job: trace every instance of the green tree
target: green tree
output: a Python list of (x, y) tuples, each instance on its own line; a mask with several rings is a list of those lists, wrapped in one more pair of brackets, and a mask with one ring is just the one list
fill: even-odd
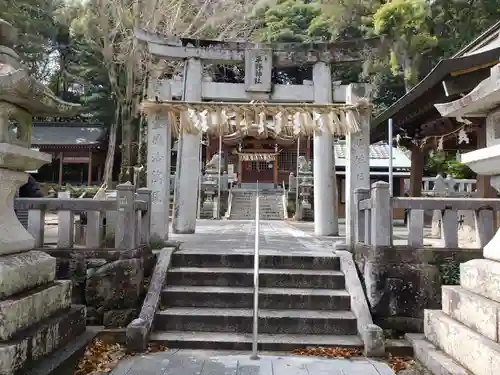
[(390, 41), (390, 54), (388, 60), (391, 70), (394, 75), (403, 75), (405, 84), (407, 92), (420, 80), (420, 66), (423, 56), (431, 51), (438, 43), (437, 37), (433, 35), (428, 23), (430, 14), (430, 8), (429, 3), (424, 0), (393, 0), (379, 7), (373, 16), (373, 22), (374, 32), (378, 35), (385, 35)]
[(432, 27), (434, 35), (438, 37), (438, 48), (435, 55), (436, 59), (453, 55), (466, 45), (471, 42), (489, 27), (500, 19), (500, 8), (498, 0), (436, 0), (431, 3)]
[(321, 16), (321, 6), (317, 3), (307, 3), (297, 0), (280, 0), (274, 6), (268, 5), (257, 9), (253, 18), (256, 23), (256, 30), (254, 34), (254, 38), (267, 42), (300, 43), (308, 43), (322, 41), (328, 41), (331, 37), (329, 30), (329, 25), (326, 18)]
[(440, 151), (428, 154), (426, 158), (426, 162), (424, 170), (425, 174), (433, 177), (439, 174), (443, 176), (448, 176), (459, 179), (475, 178), (476, 174), (471, 169), (461, 162), (457, 161), (456, 153), (448, 151)]
[(47, 81), (54, 72), (53, 55), (55, 48), (59, 27), (54, 19), (54, 12), (63, 5), (61, 0), (4, 0), (0, 2), (0, 16), (5, 20), (15, 26), (18, 32), (18, 41), (16, 47), (16, 51), (20, 56), (32, 75), (37, 78), (43, 81)]

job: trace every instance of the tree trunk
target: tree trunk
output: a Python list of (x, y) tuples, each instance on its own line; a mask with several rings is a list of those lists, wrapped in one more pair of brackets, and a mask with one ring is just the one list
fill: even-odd
[(106, 184), (108, 189), (111, 189), (112, 185), (114, 160), (116, 147), (118, 125), (120, 118), (120, 106), (117, 102), (117, 106), (115, 110), (115, 117), (114, 121), (111, 125), (109, 132), (109, 136), (107, 153), (105, 163), (103, 179), (104, 183)]
[(121, 155), (122, 153), (121, 165), (120, 182), (126, 182), (128, 181), (133, 182), (135, 161), (135, 157), (136, 153), (134, 149), (135, 132), (134, 131), (134, 119), (131, 115), (130, 109), (130, 105), (122, 107), (122, 138)]

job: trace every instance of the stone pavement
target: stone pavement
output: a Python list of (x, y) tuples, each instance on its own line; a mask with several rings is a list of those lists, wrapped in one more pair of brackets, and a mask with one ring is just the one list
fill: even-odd
[[(229, 249), (238, 250), (254, 248), (255, 224), (254, 220), (197, 220), (196, 234), (183, 235), (170, 232), (169, 239), (184, 242), (182, 248), (196, 250), (205, 249), (211, 251), (220, 251)], [(339, 225), (339, 236), (331, 237), (323, 236), (319, 237), (314, 234), (314, 222), (304, 222), (269, 220), (263, 220), (260, 224), (260, 249), (286, 251), (294, 250), (298, 251), (311, 250), (332, 250), (336, 244), (345, 244), (345, 226), (342, 220)], [(398, 225), (393, 228), (393, 240), (395, 245), (407, 245), (408, 234), (406, 226)], [(442, 247), (441, 240), (425, 238), (423, 246)], [(426, 228), (426, 233), (430, 232), (430, 228)]]
[(346, 359), (325, 359), (313, 357), (266, 355), (259, 354), (260, 358), (256, 360), (250, 360), (250, 353), (188, 350), (169, 350), (160, 353), (136, 356), (124, 360), (112, 371), (110, 375), (394, 375), (393, 371), (384, 363), (377, 361), (363, 358), (350, 360)]
[[(182, 249), (191, 250), (206, 250), (211, 252), (244, 251), (253, 250), (255, 241), (255, 222), (250, 220), (225, 220), (221, 221), (211, 220), (197, 220), (196, 234), (170, 234), (170, 239), (183, 242)], [(299, 252), (310, 251), (332, 251), (336, 243), (345, 243), (344, 237), (317, 237), (301, 229), (295, 227), (283, 221), (260, 221), (260, 249), (276, 251), (295, 251)]]

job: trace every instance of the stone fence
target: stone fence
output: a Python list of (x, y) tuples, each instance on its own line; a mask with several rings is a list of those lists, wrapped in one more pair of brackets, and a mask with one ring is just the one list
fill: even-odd
[[(59, 198), (19, 198), (15, 200), (15, 210), (28, 210), (28, 230), (35, 239), (35, 249), (40, 249), (56, 258), (56, 279), (61, 280), (72, 280), (72, 304), (86, 305), (87, 324), (109, 327), (124, 327), (137, 316), (156, 260), (151, 248), (150, 239), (150, 220), (151, 190), (143, 188), (137, 189), (129, 183), (116, 186), (116, 197), (101, 199), (69, 198), (69, 192), (59, 192)], [(45, 222), (46, 214), (55, 212), (58, 217), (57, 234), (46, 228)], [(84, 245), (79, 247), (77, 231), (82, 221), (86, 221), (84, 233)], [(56, 241), (46, 240), (45, 236), (56, 236)], [(80, 216), (80, 220), (76, 220), (75, 216)], [(85, 215), (87, 220), (81, 220)]]
[(476, 242), (479, 248), (484, 247), (493, 237), (495, 230), (494, 213), (500, 210), (500, 199), (496, 199), (444, 197), (391, 197), (388, 184), (384, 182), (377, 182), (372, 185), (371, 191), (364, 189), (358, 189), (354, 192), (357, 211), (355, 218), (355, 242), (375, 246), (392, 246), (394, 237), (391, 213), (394, 208), (398, 208), (406, 210), (408, 214), (408, 236), (407, 245), (413, 247), (424, 247), (425, 228), (424, 221), (424, 213), (427, 211), (440, 213), (438, 219), (443, 241), (442, 248), (459, 248), (459, 233), (469, 227), (475, 234), (475, 238), (468, 242)]
[[(422, 195), (426, 195), (427, 193), (432, 192), (439, 191), (441, 185), (451, 191), (454, 191), (460, 193), (464, 192), (469, 193), (473, 193), (476, 189), (477, 179), (456, 179), (449, 176), (445, 178), (440, 175), (435, 176), (437, 177), (422, 177)], [(405, 179), (405, 185), (409, 186), (409, 179)]]
[[(500, 211), (500, 199), (492, 199), (445, 197), (391, 197), (388, 184), (384, 182), (375, 182), (370, 189), (357, 189), (354, 193), (356, 208), (354, 219), (354, 243), (351, 249), (364, 286), (375, 323), (386, 329), (402, 332), (421, 332), (423, 328), (424, 309), (441, 309), (441, 286), (447, 284), (457, 284), (459, 277), (459, 264), (473, 259), (482, 258), (482, 248), (492, 239), (495, 232), (494, 219), (495, 211)], [(407, 210), (408, 220), (407, 229), (394, 227), (391, 215), (394, 208)], [(432, 229), (424, 223), (424, 212), (431, 212), (437, 220), (441, 235), (438, 242), (432, 235)], [(464, 241), (464, 231), (468, 236)]]
[[(75, 244), (75, 214), (86, 213), (86, 218), (84, 246), (88, 249), (111, 247), (121, 250), (131, 250), (143, 245), (150, 245), (150, 220), (151, 191), (145, 188), (135, 189), (134, 185), (127, 184), (117, 185), (116, 199), (84, 199), (70, 198), (66, 192), (59, 193), (59, 198), (17, 198), (14, 205), (15, 209), (28, 211), (28, 231), (35, 239), (35, 248), (41, 248), (45, 246), (45, 225), (47, 213), (56, 211), (58, 216), (57, 240), (56, 244), (57, 248), (73, 248)], [(109, 246), (105, 240), (114, 239), (114, 246)]]

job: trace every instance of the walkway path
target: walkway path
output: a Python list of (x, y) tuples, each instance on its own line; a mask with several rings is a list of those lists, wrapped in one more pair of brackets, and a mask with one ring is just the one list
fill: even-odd
[[(170, 239), (183, 242), (182, 250), (206, 250), (211, 252), (244, 251), (253, 251), (255, 240), (255, 222), (248, 220), (229, 220), (225, 221), (205, 220), (198, 220), (195, 235), (170, 234)], [(301, 228), (297, 228), (283, 221), (261, 221), (259, 241), (261, 250), (294, 252), (333, 250), (335, 243), (344, 243), (344, 237), (327, 237), (317, 238), (312, 234), (308, 233)]]
[[(384, 363), (367, 359), (326, 359), (288, 355), (278, 356), (259, 353), (261, 360), (249, 360), (250, 353), (240, 352), (185, 350), (170, 350), (160, 353), (136, 356), (123, 361), (113, 370), (112, 375), (394, 375), (393, 371)], [(253, 253), (255, 240), (255, 223), (251, 221), (228, 221), (198, 220), (195, 235), (170, 234), (170, 240), (182, 241), (181, 252), (197, 251), (206, 251), (212, 253)], [(316, 255), (322, 253), (331, 255), (336, 243), (344, 243), (344, 237), (314, 237), (311, 223), (297, 226), (281, 221), (261, 221), (259, 238), (261, 255), (276, 252), (284, 252), (288, 254), (312, 252)]]
[(123, 361), (112, 371), (111, 375), (394, 375), (393, 371), (384, 363), (367, 359), (325, 359), (310, 357), (286, 356), (261, 356), (259, 360), (250, 360), (249, 354), (207, 351), (175, 350), (170, 350), (165, 352), (133, 357)]

